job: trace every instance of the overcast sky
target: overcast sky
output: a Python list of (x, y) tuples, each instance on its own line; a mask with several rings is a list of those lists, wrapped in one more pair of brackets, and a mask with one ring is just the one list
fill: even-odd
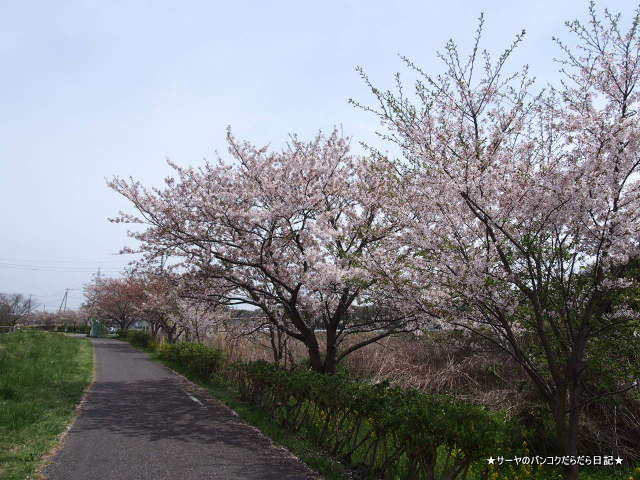
[[(480, 11), (486, 12), (485, 47), (497, 55), (525, 27), (527, 38), (512, 60), (513, 69), (527, 63), (542, 85), (557, 78), (553, 57), (560, 55), (551, 36), (567, 37), (564, 20), (585, 17), (587, 1), (546, 0), (440, 1), (266, 1), (56, 1), (0, 0), (0, 291), (33, 294), (35, 302), (57, 311), (66, 288), (70, 288), (68, 306), (74, 308), (82, 304), (82, 287), (100, 266), (103, 274), (116, 275), (130, 259), (116, 254), (122, 246), (131, 245), (124, 226), (109, 223), (107, 219), (128, 205), (105, 185), (105, 177), (131, 175), (146, 184), (158, 184), (171, 172), (164, 159), (185, 165), (226, 154), (225, 127), (230, 124), (237, 137), (280, 148), (291, 131), (307, 138), (338, 125), (357, 142), (376, 143), (376, 118), (347, 104), (350, 96), (366, 104), (372, 98), (353, 67), (362, 65), (377, 86), (389, 87), (395, 71), (406, 72), (397, 54), (407, 55), (429, 72), (442, 70), (434, 54), (451, 37), (468, 50)], [(618, 0), (599, 4), (631, 16), (631, 2)]]

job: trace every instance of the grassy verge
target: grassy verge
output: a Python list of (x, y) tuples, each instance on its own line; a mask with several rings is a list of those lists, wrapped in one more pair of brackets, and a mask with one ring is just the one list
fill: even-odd
[(93, 351), (91, 343), (86, 339), (69, 337), (59, 334), (43, 332), (16, 332), (0, 335), (0, 480), (21, 480), (29, 477), (41, 461), (42, 456), (54, 446), (57, 436), (62, 433), (72, 418), (75, 409), (92, 377), (93, 371)]

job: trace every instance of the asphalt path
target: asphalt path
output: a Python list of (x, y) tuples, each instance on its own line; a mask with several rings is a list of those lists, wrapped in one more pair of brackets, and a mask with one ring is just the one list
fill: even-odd
[(62, 447), (43, 470), (43, 476), (51, 480), (164, 480), (243, 479), (278, 480), (319, 478), (303, 464), (284, 449), (273, 446), (270, 440), (254, 428), (240, 422), (232, 411), (159, 363), (149, 360), (147, 355), (118, 340), (93, 339), (96, 352), (96, 381), (90, 388), (76, 420), (65, 437)]

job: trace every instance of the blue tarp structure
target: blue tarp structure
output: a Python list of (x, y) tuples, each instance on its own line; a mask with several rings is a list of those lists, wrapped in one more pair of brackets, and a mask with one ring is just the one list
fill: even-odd
[(91, 328), (88, 336), (91, 337), (97, 337), (95, 338), (105, 337), (105, 330), (103, 325), (101, 321), (96, 319), (91, 319)]

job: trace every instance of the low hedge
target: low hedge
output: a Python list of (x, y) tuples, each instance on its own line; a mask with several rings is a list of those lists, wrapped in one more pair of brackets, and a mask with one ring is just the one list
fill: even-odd
[(152, 336), (146, 332), (138, 330), (129, 330), (127, 334), (127, 340), (134, 346), (143, 349), (148, 349), (150, 346), (153, 340)]
[(185, 342), (180, 342), (173, 344), (160, 344), (158, 347), (158, 354), (159, 358), (169, 363), (187, 370), (197, 376), (204, 379), (209, 379), (215, 374), (219, 372), (223, 366), (225, 358), (223, 352), (217, 349), (200, 344)]
[(120, 329), (116, 331), (116, 338), (120, 339), (121, 340), (127, 340), (128, 338), (129, 332), (128, 330)]
[(70, 324), (72, 325), (66, 325), (58, 326), (54, 331), (61, 332), (83, 333), (88, 334), (90, 331), (90, 325), (76, 325)]
[(154, 343), (153, 338), (150, 334), (144, 331), (140, 330), (121, 330), (123, 329), (117, 331), (116, 336), (118, 339), (128, 341), (132, 345), (136, 347), (145, 350), (150, 350)]
[(310, 437), (332, 454), (371, 478), (445, 478), (450, 479), (463, 478), (474, 463), (486, 475), (486, 462), (477, 462), (494, 454), (504, 433), (504, 422), (479, 406), (455, 400), (450, 397), (427, 395), (416, 390), (393, 387), (386, 383), (375, 385), (352, 380), (342, 375), (323, 375), (308, 371), (287, 371), (266, 362), (252, 362), (239, 367), (241, 394), (245, 400), (258, 404), (272, 414), (283, 427)]
[(23, 330), (30, 331), (28, 330), (45, 331), (59, 332), (80, 333), (89, 333), (90, 329), (89, 325), (64, 324), (62, 325), (21, 325), (17, 328)]

